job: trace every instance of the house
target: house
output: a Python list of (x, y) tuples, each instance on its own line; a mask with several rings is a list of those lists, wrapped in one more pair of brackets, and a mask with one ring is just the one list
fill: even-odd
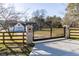
[(24, 26), (20, 23), (18, 23), (12, 27), (9, 27), (9, 31), (16, 32), (21, 32), (25, 31)]
[(38, 26), (36, 26), (36, 23), (32, 22), (25, 22), (27, 23), (23, 22), (18, 22), (16, 23), (12, 23), (8, 24), (11, 25), (9, 27), (9, 31), (12, 32), (22, 32), (26, 31), (26, 27), (29, 23), (29, 25), (33, 25), (34, 29)]

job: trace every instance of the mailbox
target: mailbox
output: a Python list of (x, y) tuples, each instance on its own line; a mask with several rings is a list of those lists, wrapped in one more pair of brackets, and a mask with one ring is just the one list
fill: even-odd
[(33, 28), (32, 25), (27, 25), (26, 28), (26, 32), (31, 33), (33, 32)]

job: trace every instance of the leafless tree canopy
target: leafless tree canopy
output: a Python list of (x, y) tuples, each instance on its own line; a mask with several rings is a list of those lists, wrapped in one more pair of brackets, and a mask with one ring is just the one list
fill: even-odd
[(13, 6), (8, 6), (6, 7), (4, 6), (5, 4), (0, 3), (0, 18), (4, 20), (5, 20), (4, 24), (2, 25), (4, 29), (9, 29), (7, 28), (11, 25), (9, 24), (16, 23), (20, 20), (20, 19), (24, 17), (26, 20), (27, 18), (27, 14), (26, 16), (27, 10), (23, 12), (16, 12), (15, 7)]

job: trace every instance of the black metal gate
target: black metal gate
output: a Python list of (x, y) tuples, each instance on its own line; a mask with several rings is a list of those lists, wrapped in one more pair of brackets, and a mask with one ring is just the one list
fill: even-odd
[(45, 40), (49, 39), (60, 38), (65, 37), (65, 28), (61, 27), (63, 28), (54, 28), (49, 25), (47, 26), (49, 27), (41, 27), (35, 30), (35, 27), (33, 27), (33, 41)]

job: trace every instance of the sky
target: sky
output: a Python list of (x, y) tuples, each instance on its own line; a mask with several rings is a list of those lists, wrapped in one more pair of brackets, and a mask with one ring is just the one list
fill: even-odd
[(67, 6), (67, 4), (63, 3), (15, 3), (14, 5), (16, 10), (18, 11), (22, 11), (27, 10), (28, 15), (31, 16), (32, 16), (31, 13), (36, 10), (45, 9), (47, 11), (46, 14), (47, 15), (52, 16), (57, 15), (55, 16), (60, 16), (62, 19), (65, 14), (66, 10), (65, 10)]
[(14, 6), (17, 11), (23, 11), (27, 10), (27, 14), (29, 18), (30, 17), (32, 16), (32, 12), (36, 10), (44, 9), (48, 12), (46, 12), (46, 16), (55, 16), (53, 15), (60, 16), (62, 18), (63, 18), (66, 12), (66, 10), (67, 4), (65, 3), (15, 3), (11, 5), (15, 5)]

